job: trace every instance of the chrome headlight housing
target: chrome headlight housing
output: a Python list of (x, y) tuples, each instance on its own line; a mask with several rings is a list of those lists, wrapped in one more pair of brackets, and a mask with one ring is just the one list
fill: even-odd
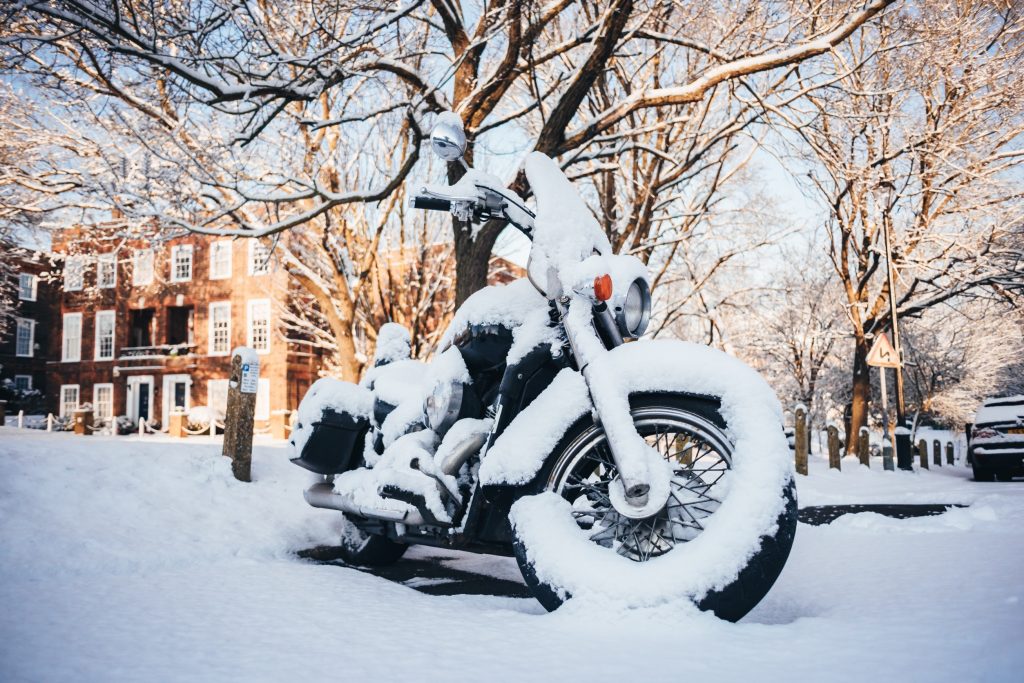
[(480, 401), (471, 387), (459, 381), (444, 381), (438, 383), (424, 402), (424, 412), (428, 427), (439, 435), (443, 435), (460, 419), (467, 417), (477, 417), (480, 410)]
[(624, 339), (636, 339), (643, 335), (647, 328), (650, 320), (651, 306), (651, 299), (650, 288), (646, 280), (642, 278), (636, 278), (630, 285), (624, 298), (616, 308), (615, 317), (617, 326)]

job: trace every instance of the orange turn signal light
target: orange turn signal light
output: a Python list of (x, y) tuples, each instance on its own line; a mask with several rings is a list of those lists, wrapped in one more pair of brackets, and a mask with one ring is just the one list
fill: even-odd
[(612, 297), (613, 285), (610, 275), (606, 274), (594, 278), (594, 293), (596, 298), (600, 301), (607, 301)]

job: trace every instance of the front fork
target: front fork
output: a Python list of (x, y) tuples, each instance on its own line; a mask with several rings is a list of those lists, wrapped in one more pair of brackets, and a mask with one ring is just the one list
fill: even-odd
[(652, 503), (660, 508), (660, 503), (648, 499), (653, 485), (656, 490), (668, 489), (667, 482), (655, 482), (658, 477), (665, 477), (664, 468), (652, 467), (651, 448), (635, 429), (629, 409), (628, 397), (615, 386), (613, 378), (599, 375), (591, 364), (599, 355), (609, 353), (609, 348), (620, 345), (622, 340), (609, 310), (603, 302), (595, 306), (584, 299), (563, 296), (556, 301), (568, 342), (590, 392), (595, 415), (607, 435), (607, 443), (622, 482), (625, 502), (632, 509), (645, 509)]

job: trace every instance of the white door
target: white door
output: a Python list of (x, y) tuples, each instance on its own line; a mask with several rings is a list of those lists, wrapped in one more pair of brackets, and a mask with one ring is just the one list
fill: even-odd
[(152, 419), (153, 389), (154, 382), (152, 376), (134, 376), (127, 378), (127, 414), (134, 422), (144, 417), (147, 421)]
[(176, 374), (163, 376), (162, 395), (162, 418), (165, 427), (168, 423), (169, 414), (174, 407), (183, 407), (187, 412), (190, 408), (191, 378), (189, 374)]

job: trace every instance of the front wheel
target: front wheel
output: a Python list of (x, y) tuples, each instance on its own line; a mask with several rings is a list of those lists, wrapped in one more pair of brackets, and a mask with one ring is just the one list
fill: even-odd
[[(536, 479), (530, 494), (553, 493), (560, 497), (580, 530), (592, 544), (631, 563), (608, 564), (608, 572), (642, 584), (649, 575), (631, 569), (676, 552), (702, 535), (734, 486), (734, 444), (729, 437), (716, 399), (675, 394), (635, 395), (631, 400), (631, 412), (637, 432), (668, 461), (672, 469), (671, 494), (666, 505), (654, 515), (639, 520), (616, 512), (609, 495), (609, 485), (618, 477), (603, 428), (586, 419), (570, 429)], [(780, 514), (761, 530), (759, 546), (730, 581), (693, 596), (700, 608), (732, 621), (740, 619), (762, 599), (780, 574), (792, 546), (797, 520), (795, 486), (789, 477), (778, 494), (785, 499)], [(537, 598), (549, 610), (554, 610), (571, 596), (564, 587), (558, 586), (538, 564), (546, 563), (521, 535), (517, 523), (513, 548), (523, 576)]]

